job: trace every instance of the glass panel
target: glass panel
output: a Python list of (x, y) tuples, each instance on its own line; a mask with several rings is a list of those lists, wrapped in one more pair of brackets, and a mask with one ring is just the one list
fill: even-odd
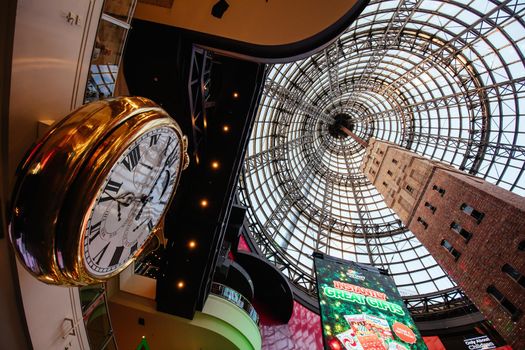
[(101, 20), (99, 24), (96, 40), (91, 62), (90, 75), (89, 73), (85, 97), (85, 103), (110, 97), (113, 95), (118, 72), (118, 66), (120, 62), (127, 32), (127, 29), (116, 25), (105, 20)]
[(154, 234), (146, 243), (141, 254), (137, 258), (134, 265), (135, 267), (134, 273), (151, 278), (156, 279), (158, 274), (160, 270), (161, 262), (161, 257), (164, 250), (164, 246), (160, 242), (159, 238)]
[(104, 5), (103, 12), (113, 17), (128, 23), (130, 12), (133, 5), (134, 7), (135, 0), (105, 0)]
[(244, 310), (257, 325), (259, 324), (259, 317), (255, 309), (249, 301), (243, 296), (238, 292), (233, 289), (219, 283), (213, 282), (210, 293), (216, 295), (225, 299), (231, 302), (236, 305), (240, 308)]
[(81, 287), (79, 288), (82, 311), (84, 314), (88, 308), (98, 297), (104, 293), (104, 288), (102, 284), (94, 284), (96, 285), (92, 285)]
[(112, 330), (109, 318), (105, 301), (105, 297), (100, 299), (99, 304), (94, 307), (85, 318), (86, 329), (88, 336), (90, 344), (92, 350), (103, 349), (103, 348), (112, 336)]
[(118, 350), (117, 346), (115, 342), (115, 340), (113, 337), (104, 349), (105, 350)]
[[(398, 271), (412, 259), (426, 260), (430, 267), (438, 265), (408, 229), (404, 227), (360, 169), (364, 154), (363, 148), (353, 138), (333, 133), (336, 115), (345, 114), (351, 117), (351, 131), (364, 141), (374, 138), (395, 143), (426, 157), (449, 164), (519, 194), (525, 193), (525, 184), (521, 170), (525, 164), (523, 145), (525, 141), (525, 94), (522, 87), (525, 74), (520, 57), (525, 56), (525, 27), (522, 7), (504, 5), (509, 16), (482, 16), (497, 3), (482, 1), (420, 1), (408, 10), (397, 1), (372, 0), (359, 17), (335, 42), (316, 54), (295, 62), (270, 66), (246, 158), (241, 197), (249, 209), (250, 226), (269, 260), (280, 266), (286, 261), (284, 272), (298, 288), (310, 294), (314, 290), (311, 266), (303, 262), (311, 260), (311, 251), (318, 251)], [(420, 275), (410, 270), (395, 279), (414, 294), (436, 293), (456, 285), (441, 269), (438, 274), (432, 274), (429, 283), (413, 283)], [(440, 196), (448, 196), (443, 184), (432, 184)], [(457, 258), (461, 254), (449, 245), (451, 255)], [(401, 162), (393, 158), (388, 166), (397, 167)], [(470, 214), (479, 222), (482, 216), (473, 210)], [(437, 201), (427, 207), (433, 211), (439, 206)], [(388, 254), (396, 250), (395, 257)]]

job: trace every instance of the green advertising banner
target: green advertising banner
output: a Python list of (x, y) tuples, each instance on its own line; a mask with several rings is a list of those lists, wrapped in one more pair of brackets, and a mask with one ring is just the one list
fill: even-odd
[(386, 275), (380, 274), (377, 269), (319, 254), (314, 254), (315, 267), (317, 276), (317, 283), (324, 342), (324, 348), (330, 350), (407, 350), (411, 349), (426, 350), (427, 348), (406, 307), (399, 294), (392, 278)]

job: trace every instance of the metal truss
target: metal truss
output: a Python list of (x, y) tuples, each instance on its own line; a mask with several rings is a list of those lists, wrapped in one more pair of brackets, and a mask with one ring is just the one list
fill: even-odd
[[(260, 254), (264, 256), (289, 278), (295, 287), (308, 295), (313, 299), (317, 299), (317, 293), (315, 277), (313, 273), (309, 275), (297, 267), (296, 263), (285, 254), (283, 254), (283, 248), (277, 245), (273, 237), (268, 235), (268, 231), (262, 230), (259, 224), (251, 222), (244, 230), (248, 233), (248, 237), (258, 248)], [(407, 307), (416, 321), (423, 320), (427, 320), (441, 316), (458, 316), (463, 314), (467, 314), (476, 310), (473, 305), (460, 289), (454, 288), (445, 291), (436, 293), (431, 293), (419, 296), (404, 297), (403, 299)], [(320, 228), (316, 246), (316, 251), (326, 252), (329, 246), (329, 237), (330, 227)], [(279, 222), (283, 222), (286, 214), (286, 210), (277, 209), (274, 213), (273, 221), (273, 225), (278, 226)], [(249, 207), (249, 199), (245, 197), (241, 196), (241, 202)], [(293, 205), (289, 202), (283, 201), (281, 206), (290, 208)], [(331, 192), (327, 189), (325, 198), (328, 198)], [(243, 192), (241, 186), (239, 192), (242, 196)], [(316, 305), (316, 302), (311, 302), (312, 305)]]
[(188, 85), (188, 91), (192, 126), (193, 144), (193, 155), (197, 154), (201, 143), (205, 140), (206, 129), (205, 127), (207, 115), (206, 114), (207, 109), (214, 106), (214, 102), (210, 100), (210, 89), (211, 75), (212, 57), (210, 52), (198, 47), (193, 46)]
[(435, 293), (414, 297), (404, 298), (405, 305), (406, 305), (415, 321), (427, 321), (433, 319), (437, 319), (445, 317), (455, 317), (478, 311), (476, 308), (464, 293), (460, 289), (454, 288), (439, 293)]
[[(331, 45), (305, 60), (271, 67), (262, 96), (258, 120), (254, 126), (239, 191), (242, 203), (247, 206), (250, 234), (264, 256), (273, 263), (302, 291), (315, 297), (315, 281), (311, 265), (311, 254), (314, 250), (387, 269), (396, 281), (412, 314), (419, 320), (451, 316), (476, 310), (436, 263), (421, 244), (386, 205), (383, 199), (359, 169), (364, 152), (363, 146), (350, 138), (340, 139), (329, 133), (329, 127), (340, 113), (350, 115), (356, 136), (366, 141), (371, 137), (393, 142), (417, 153), (449, 164), (525, 196), (525, 130), (522, 125), (525, 92), (525, 2), (488, 0), (485, 8), (473, 8), (474, 0), (429, 3), (425, 0), (372, 0), (358, 20)], [(425, 266), (421, 267), (415, 262), (425, 258)]]
[(244, 165), (245, 169), (245, 175), (248, 176), (252, 174), (259, 169), (267, 166), (271, 163), (276, 161), (285, 159), (287, 153), (293, 149), (302, 145), (307, 142), (311, 139), (311, 135), (305, 134), (298, 138), (288, 141), (279, 144), (275, 146), (253, 155), (246, 157)]
[[(281, 201), (278, 206), (272, 213), (271, 217), (263, 227), (259, 222), (252, 222), (254, 216), (250, 215), (248, 219), (250, 223), (246, 229), (254, 243), (258, 247), (259, 253), (272, 263), (292, 281), (296, 287), (311, 296), (314, 296), (316, 292), (315, 279), (312, 274), (308, 274), (299, 268), (297, 268), (297, 264), (286, 254), (284, 249), (278, 245), (274, 237), (271, 233), (279, 229), (294, 203), (295, 199), (290, 196), (286, 196)], [(242, 190), (245, 179), (242, 175), (238, 192), (240, 203), (245, 205), (250, 212), (252, 208), (249, 197), (245, 196), (246, 191)]]
[[(388, 51), (390, 49), (399, 45), (400, 36), (403, 29), (411, 18), (420, 1), (401, 0), (382, 35), (368, 37), (366, 43), (370, 46), (366, 48), (371, 51), (368, 61), (365, 65), (364, 69), (358, 78), (356, 85), (361, 85), (366, 86), (373, 79), (373, 75), (376, 70)], [(356, 101), (351, 98), (348, 99), (348, 104), (352, 104)]]
[(277, 84), (272, 81), (268, 81), (264, 88), (264, 93), (266, 96), (271, 97), (282, 104), (282, 107), (293, 113), (300, 111), (309, 117), (322, 120), (329, 124), (333, 122), (333, 119), (317, 107), (305, 99), (301, 94), (300, 90), (292, 91), (282, 86)]

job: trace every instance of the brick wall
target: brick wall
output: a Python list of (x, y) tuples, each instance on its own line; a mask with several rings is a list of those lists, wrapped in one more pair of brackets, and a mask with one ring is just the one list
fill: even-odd
[(412, 217), (413, 211), (423, 192), (436, 164), (425, 158), (416, 156), (411, 152), (400, 148), (392, 144), (372, 139), (363, 163), (362, 170), (383, 196), (387, 205), (394, 210), (405, 224), (408, 225)]
[[(504, 264), (509, 264), (519, 272), (525, 275), (525, 252), (518, 249), (519, 243), (525, 239), (525, 201), (523, 197), (514, 194), (479, 179), (441, 169), (437, 169), (433, 175), (427, 190), (415, 211), (414, 218), (421, 218), (428, 225), (426, 229), (419, 221), (413, 219), (409, 227), (444, 269), (465, 292), (486, 318), (491, 321), (500, 334), (516, 349), (525, 349), (525, 316), (519, 317), (516, 322), (511, 319), (511, 315), (486, 291), (491, 284), (517, 308), (525, 312), (525, 289), (507, 274), (501, 271)], [(461, 210), (463, 203), (484, 214), (480, 221)], [(443, 239), (447, 240), (460, 255), (457, 259), (441, 245)], [(451, 228), (452, 223), (458, 224), (463, 230), (461, 234)], [(443, 195), (432, 189), (435, 184), (444, 190)], [(435, 209), (434, 214), (425, 204), (430, 203)]]
[[(525, 198), (512, 193), (483, 180), (461, 172), (447, 165), (432, 161), (389, 143), (372, 140), (361, 168), (391, 207), (434, 257), (498, 331), (515, 349), (525, 349), (525, 316), (516, 312), (513, 318), (508, 310), (513, 307), (525, 313), (525, 289), (516, 279), (525, 280), (525, 251), (517, 249), (525, 240)], [(512, 268), (511, 276), (501, 270), (506, 263)], [(498, 301), (486, 291), (491, 286), (494, 295), (505, 298)]]

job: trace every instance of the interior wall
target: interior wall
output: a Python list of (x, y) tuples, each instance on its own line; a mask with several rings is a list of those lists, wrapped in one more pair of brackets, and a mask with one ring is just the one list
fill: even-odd
[(218, 0), (205, 0), (201, 1), (187, 0), (176, 0), (171, 8), (167, 8), (139, 2), (136, 9), (135, 17), (141, 19), (240, 41), (260, 45), (283, 45), (297, 42), (312, 37), (333, 24), (351, 10), (359, 0), (322, 2), (316, 0), (256, 1), (228, 0), (229, 7), (221, 19), (211, 16), (211, 9)]
[(0, 94), (0, 279), (3, 283), (0, 292), (0, 334), (4, 335), (2, 341), (2, 347), (9, 349), (29, 349), (29, 345), (26, 337), (23, 313), (16, 296), (15, 286), (13, 282), (12, 259), (7, 236), (6, 216), (5, 218), (7, 200), (6, 199), (7, 186), (8, 140), (9, 101), (11, 76), (11, 66), (15, 21), (17, 1), (13, 0), (0, 1), (0, 52), (3, 52), (0, 56)]
[(109, 306), (114, 332), (119, 349), (136, 349), (142, 338), (145, 337), (151, 349), (168, 350), (209, 350), (214, 349), (229, 350), (240, 349), (244, 350), (255, 349), (260, 349), (260, 337), (256, 326), (246, 313), (227, 301), (211, 294), (202, 312), (196, 312), (195, 317), (191, 320), (157, 311), (156, 303), (152, 300), (124, 292), (119, 292), (110, 299)]
[[(45, 2), (38, 0), (0, 1), (1, 46), (2, 60), (9, 60), (8, 64), (2, 61), (2, 115), (1, 134), (2, 160), (1, 164), (2, 204), (2, 213), (12, 190), (15, 179), (15, 171), (24, 154), (37, 138), (38, 120), (58, 120), (66, 116), (83, 98), (91, 54), (103, 2), (102, 0), (50, 0)], [(69, 288), (47, 285), (37, 280), (21, 267), (17, 269), (8, 239), (5, 234), (0, 240), (0, 278), (2, 282), (0, 290), (0, 334), (4, 336), (0, 348), (21, 350), (28, 349), (85, 349), (89, 347), (82, 324), (77, 288)], [(75, 338), (65, 335), (73, 324), (78, 326)], [(5, 222), (2, 222), (2, 231), (6, 231)], [(6, 30), (5, 24), (11, 25)]]

